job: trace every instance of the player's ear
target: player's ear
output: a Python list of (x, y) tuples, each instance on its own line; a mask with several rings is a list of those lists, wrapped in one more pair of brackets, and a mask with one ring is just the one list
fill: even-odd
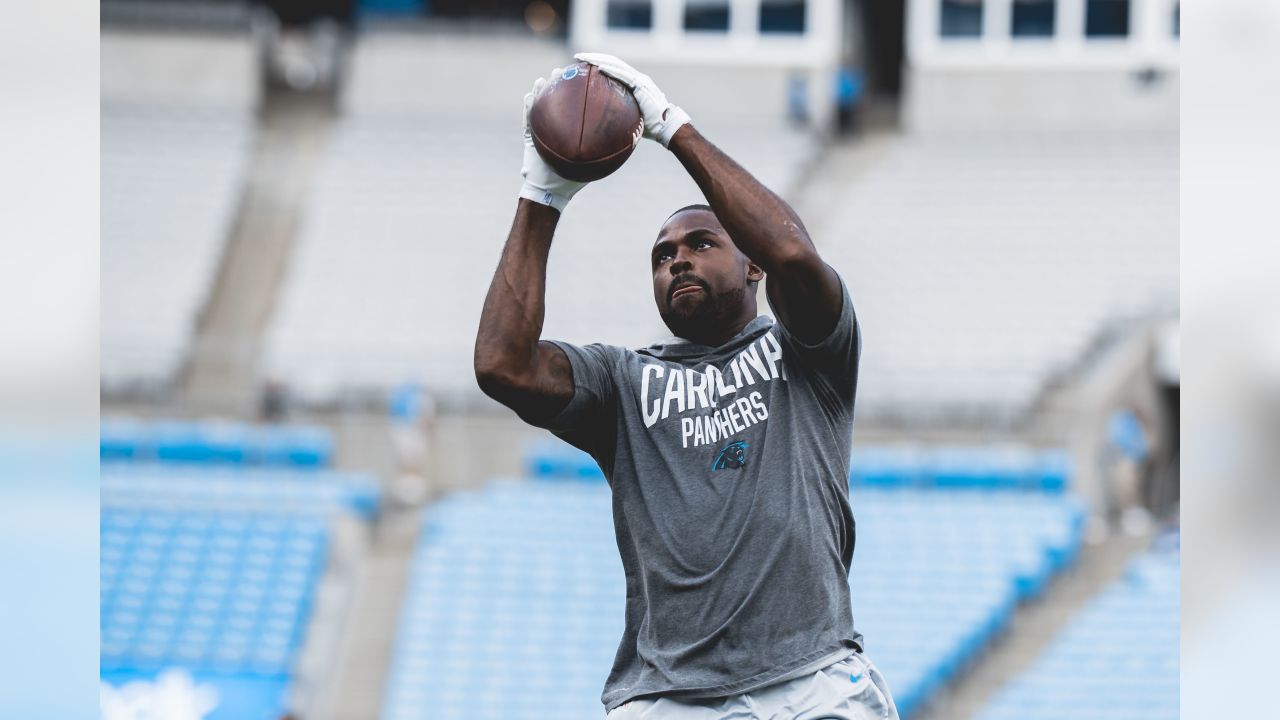
[(758, 265), (748, 260), (746, 264), (746, 277), (748, 281), (757, 283), (763, 279), (765, 275), (764, 270)]

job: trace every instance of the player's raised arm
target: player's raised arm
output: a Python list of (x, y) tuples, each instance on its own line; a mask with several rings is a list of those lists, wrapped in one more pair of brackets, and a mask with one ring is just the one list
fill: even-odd
[(771, 304), (788, 330), (803, 342), (818, 342), (829, 335), (841, 315), (842, 293), (839, 277), (820, 257), (803, 224), (789, 205), (704, 137), (690, 123), (688, 114), (667, 100), (651, 79), (612, 55), (582, 52), (574, 57), (597, 65), (601, 70), (631, 87), (644, 116), (645, 135), (670, 149), (700, 187), (712, 209), (739, 249), (767, 273), (766, 287)]
[(562, 349), (540, 339), (544, 320), (546, 267), (554, 231), (562, 211), (574, 194), (585, 184), (562, 179), (548, 167), (533, 147), (528, 120), (529, 108), (545, 80), (540, 78), (525, 99), (523, 184), (513, 223), (483, 307), (472, 361), (479, 386), (488, 395), (515, 411), (523, 420), (537, 422), (551, 418), (568, 404), (574, 393), (572, 368)]

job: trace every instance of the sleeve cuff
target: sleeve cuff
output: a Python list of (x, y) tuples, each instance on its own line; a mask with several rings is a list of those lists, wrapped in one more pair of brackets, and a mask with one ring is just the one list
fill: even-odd
[(518, 196), (534, 202), (552, 207), (561, 212), (563, 212), (568, 203), (570, 198), (557, 195), (549, 191), (534, 187), (526, 183), (522, 188)]
[(555, 340), (550, 341), (564, 352), (570, 363), (574, 378), (574, 393), (567, 405), (546, 422), (545, 428), (554, 431), (569, 430), (576, 426), (595, 404), (596, 396), (589, 386), (583, 381), (589, 370), (580, 354), (580, 349), (572, 344)]

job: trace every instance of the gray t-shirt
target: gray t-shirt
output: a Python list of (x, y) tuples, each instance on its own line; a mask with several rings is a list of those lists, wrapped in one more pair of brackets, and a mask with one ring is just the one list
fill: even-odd
[(601, 699), (608, 711), (631, 699), (648, 695), (706, 699), (745, 692), (809, 672), (844, 657), (862, 642), (853, 627), (848, 578), (856, 536), (847, 483), (861, 334), (847, 290), (842, 288), (844, 309), (830, 337), (815, 345), (805, 345), (766, 315), (755, 318), (735, 337), (715, 349), (677, 340), (634, 351), (615, 346), (558, 343), (572, 363), (575, 397), (546, 427), (596, 458), (611, 486), (616, 539), (626, 577), (625, 629)]

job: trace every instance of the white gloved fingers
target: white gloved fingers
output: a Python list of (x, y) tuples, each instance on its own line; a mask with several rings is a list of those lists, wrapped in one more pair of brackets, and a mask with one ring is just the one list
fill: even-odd
[(634, 90), (641, 85), (641, 80), (642, 76), (629, 68), (623, 69), (611, 64), (605, 63), (596, 65), (599, 70), (606, 75), (615, 79), (630, 89)]
[(664, 94), (651, 84), (641, 84), (632, 89), (632, 94), (636, 98), (637, 104), (641, 106), (642, 110), (651, 112), (660, 108), (665, 108), (668, 103)]
[(585, 52), (575, 54), (575, 59), (595, 65), (608, 75), (633, 88), (638, 84), (640, 73), (633, 67), (616, 56), (604, 53), (597, 53)]
[(603, 53), (585, 52), (579, 52), (574, 55), (574, 59), (578, 61), (598, 65), (614, 62), (621, 63), (622, 61), (615, 56)]
[(529, 110), (546, 83), (546, 78), (539, 77), (535, 80), (529, 93), (524, 96), (524, 110), (526, 122), (527, 122)]
[(531, 142), (531, 131), (529, 117), (530, 110), (535, 97), (535, 93), (529, 93), (524, 96), (523, 117), (523, 135), (526, 142)]
[(525, 95), (523, 99), (523, 113), (524, 133), (527, 140), (530, 136), (529, 115), (533, 103), (546, 83), (546, 79), (539, 77), (534, 82), (530, 92)]
[(599, 65), (605, 63), (629, 67), (625, 62), (616, 56), (608, 53), (588, 52), (579, 52), (574, 55), (575, 59), (581, 61)]

